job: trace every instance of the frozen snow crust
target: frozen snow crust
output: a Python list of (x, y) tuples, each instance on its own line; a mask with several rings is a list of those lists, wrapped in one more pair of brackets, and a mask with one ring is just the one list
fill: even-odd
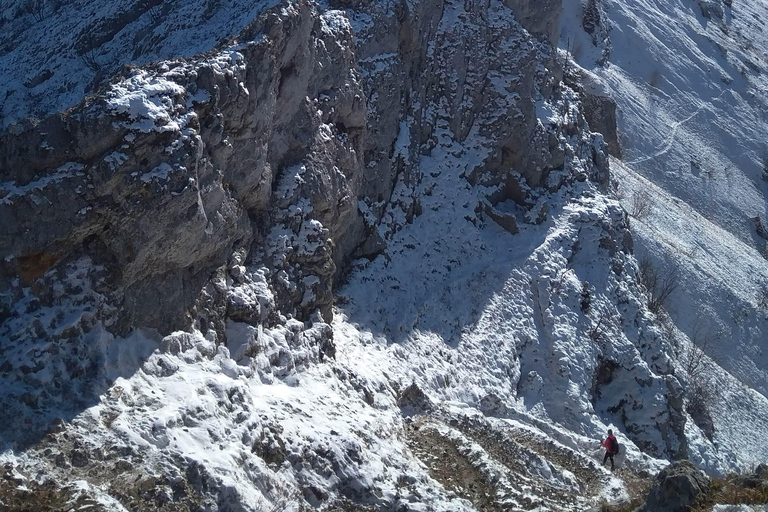
[[(163, 34), (136, 62), (190, 55), (215, 47), (214, 38), (237, 36), (206, 54), (124, 70), (79, 106), (85, 85), (73, 61), (71, 94), (48, 94), (40, 114), (75, 107), (49, 118), (12, 125), (4, 135), (0, 177), (0, 394), (3, 506), (37, 497), (98, 510), (585, 510), (634, 498), (633, 484), (664, 467), (666, 460), (687, 456), (713, 475), (745, 468), (767, 458), (768, 408), (760, 343), (766, 314), (753, 298), (755, 276), (768, 276), (765, 261), (741, 238), (714, 224), (637, 173), (645, 154), (626, 145), (627, 163), (609, 160), (603, 136), (588, 130), (583, 95), (610, 96), (614, 90), (550, 47), (560, 29), (583, 30), (573, 3), (529, 2), (458, 3), (426, 1), (364, 5), (258, 4), (111, 5), (88, 19), (79, 3), (59, 7), (33, 26), (65, 26), (77, 15), (103, 28), (116, 19), (134, 18), (92, 55), (120, 55), (123, 42)], [(683, 320), (698, 308), (716, 318), (729, 308), (744, 314), (728, 326), (733, 343), (708, 351), (702, 367), (719, 392), (707, 415), (691, 415), (690, 345), (696, 338)], [(670, 246), (692, 253), (679, 268), (685, 280), (668, 311), (650, 312), (635, 253), (669, 265)], [(622, 447), (614, 474), (600, 466), (606, 428), (617, 431)], [(634, 195), (651, 193), (651, 213), (630, 219)], [(32, 106), (13, 89), (8, 103), (25, 115)], [(57, 73), (34, 86), (48, 92), (62, 75)], [(600, 38), (594, 56), (606, 57), (607, 40)], [(606, 22), (592, 34), (609, 34)]]

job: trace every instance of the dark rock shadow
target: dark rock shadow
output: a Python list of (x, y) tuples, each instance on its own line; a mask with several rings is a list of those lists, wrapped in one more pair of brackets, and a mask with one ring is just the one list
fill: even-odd
[[(423, 267), (417, 269), (411, 262), (409, 271), (398, 275), (389, 271), (377, 276), (369, 271), (370, 261), (360, 261), (357, 269), (350, 274), (349, 283), (338, 292), (349, 304), (342, 308), (351, 323), (356, 323), (361, 332), (369, 331), (376, 337), (384, 337), (389, 344), (401, 344), (418, 334), (430, 333), (441, 338), (447, 347), (454, 349), (458, 348), (463, 335), (476, 327), (488, 305), (504, 288), (513, 273), (523, 271), (527, 258), (544, 242), (553, 223), (552, 218), (561, 214), (563, 206), (552, 203), (546, 219), (540, 225), (524, 224), (520, 235), (510, 234), (486, 218), (486, 225), (477, 227), (468, 222), (464, 229), (476, 230), (483, 247), (488, 246), (487, 252), (475, 259), (460, 261), (453, 255), (439, 254), (447, 244), (438, 240), (431, 245), (407, 244), (378, 259), (388, 259), (385, 268), (405, 260), (420, 261)], [(360, 293), (362, 285), (366, 287), (365, 293)], [(355, 277), (356, 270), (362, 276)], [(506, 241), (500, 244), (499, 237)]]
[(99, 324), (88, 333), (72, 338), (47, 339), (28, 337), (14, 341), (7, 337), (0, 341), (0, 415), (2, 426), (0, 430), (0, 451), (23, 451), (33, 446), (49, 433), (58, 429), (62, 423), (70, 422), (87, 409), (98, 403), (117, 378), (131, 378), (157, 347), (158, 336), (150, 332), (135, 330), (124, 338), (115, 338)]

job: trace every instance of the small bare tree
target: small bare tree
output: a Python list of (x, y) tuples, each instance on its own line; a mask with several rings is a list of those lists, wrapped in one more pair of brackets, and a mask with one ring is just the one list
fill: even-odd
[(703, 375), (705, 368), (704, 361), (706, 353), (712, 349), (716, 341), (722, 336), (722, 332), (713, 333), (701, 316), (698, 316), (693, 323), (690, 338), (691, 344), (683, 354), (683, 360), (685, 364), (686, 373), (693, 378), (698, 379)]
[(608, 333), (613, 323), (615, 315), (613, 313), (607, 306), (602, 306), (595, 311), (596, 317), (593, 324), (589, 329), (588, 334), (590, 339), (594, 342), (603, 347), (609, 342)]
[(91, 49), (82, 54), (81, 58), (86, 66), (95, 73), (97, 73), (102, 70), (102, 65), (97, 61), (96, 56), (96, 48), (91, 48)]
[(669, 298), (679, 285), (679, 266), (677, 265), (661, 271), (653, 265), (650, 259), (644, 258), (639, 263), (639, 278), (640, 282), (645, 288), (648, 295), (647, 308), (656, 315), (666, 304)]
[(566, 47), (566, 52), (565, 57), (563, 63), (563, 76), (567, 75), (569, 71), (570, 60), (571, 58), (572, 44), (569, 36), (567, 40)]
[(287, 489), (285, 490), (275, 491), (284, 493), (273, 502), (273, 506), (269, 510), (269, 512), (284, 512), (292, 508), (292, 505), (301, 504), (303, 501), (303, 495), (299, 489)]
[(644, 190), (640, 190), (633, 193), (630, 200), (630, 204), (629, 215), (639, 220), (646, 218), (650, 214), (652, 207), (652, 200), (650, 194)]
[(32, 15), (35, 20), (39, 22), (44, 20), (46, 16), (46, 4), (45, 0), (27, 0), (25, 6), (25, 10)]
[(687, 404), (686, 408), (694, 421), (711, 440), (714, 433), (714, 425), (711, 412), (712, 406), (719, 396), (719, 389), (715, 382), (706, 374), (706, 354), (722, 336), (722, 331), (713, 333), (701, 316), (694, 321), (689, 339), (690, 343), (684, 348), (681, 359), (689, 380), (687, 391)]

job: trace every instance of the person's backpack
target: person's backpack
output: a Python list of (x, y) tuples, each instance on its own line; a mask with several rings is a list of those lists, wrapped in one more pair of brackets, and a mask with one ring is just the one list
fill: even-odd
[(614, 454), (618, 454), (620, 450), (620, 446), (618, 442), (615, 437), (611, 439), (611, 453)]

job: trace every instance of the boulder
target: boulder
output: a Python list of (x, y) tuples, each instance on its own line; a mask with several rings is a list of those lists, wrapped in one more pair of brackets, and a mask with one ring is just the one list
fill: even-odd
[(404, 416), (410, 416), (418, 414), (428, 413), (434, 409), (434, 405), (431, 400), (420, 388), (416, 383), (412, 383), (402, 392), (398, 398), (397, 404), (402, 409)]
[(748, 474), (740, 475), (734, 479), (734, 483), (745, 488), (759, 488), (768, 489), (768, 465), (764, 464), (761, 464), (756, 467), (754, 471)]
[(710, 491), (710, 482), (708, 477), (692, 463), (684, 459), (668, 466), (658, 474), (655, 480), (644, 506), (640, 508), (638, 512), (686, 512), (691, 511), (698, 501)]
[(610, 97), (584, 92), (581, 97), (584, 110), (584, 114), (591, 130), (595, 131), (603, 135), (607, 145), (608, 153), (617, 158), (621, 158), (622, 155), (617, 125), (616, 102)]
[(698, 3), (703, 17), (709, 19), (715, 18), (722, 20), (724, 16), (724, 12), (723, 7), (720, 0), (700, 0)]

